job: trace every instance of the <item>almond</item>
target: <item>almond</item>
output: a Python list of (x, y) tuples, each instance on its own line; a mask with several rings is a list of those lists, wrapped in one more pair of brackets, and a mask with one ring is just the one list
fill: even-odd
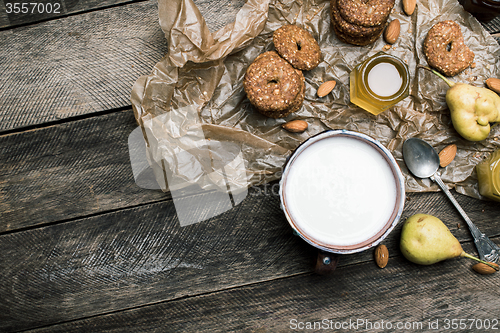
[(397, 40), (399, 36), (400, 32), (400, 21), (397, 19), (395, 19), (389, 23), (384, 32), (384, 38), (386, 42), (390, 44), (394, 44)]
[(402, 0), (403, 5), (403, 9), (405, 13), (409, 16), (411, 16), (413, 13), (415, 9), (416, 5), (416, 0)]
[(387, 247), (384, 245), (380, 245), (376, 247), (375, 252), (374, 254), (376, 263), (380, 268), (384, 268), (387, 264), (389, 259), (389, 253)]
[(455, 157), (457, 152), (457, 148), (456, 144), (451, 144), (442, 149), (439, 154), (440, 166), (444, 168), (445, 167), (451, 163)]
[(494, 78), (490, 78), (485, 81), (487, 82), (485, 82), (488, 88), (496, 92), (496, 93), (500, 93), (500, 79)]
[(288, 131), (294, 133), (298, 133), (303, 132), (308, 128), (308, 124), (306, 121), (302, 120), (293, 120), (282, 125), (282, 129), (283, 128)]
[[(497, 270), (485, 264), (481, 263), (477, 263), (472, 267), (477, 273), (485, 275), (495, 273), (496, 271)], [(490, 262), (490, 263), (498, 268), (499, 266), (498, 264)]]
[(331, 81), (327, 81), (320, 85), (320, 86), (317, 91), (317, 94), (319, 97), (323, 97), (330, 93), (334, 88), (336, 85), (336, 81), (332, 80)]

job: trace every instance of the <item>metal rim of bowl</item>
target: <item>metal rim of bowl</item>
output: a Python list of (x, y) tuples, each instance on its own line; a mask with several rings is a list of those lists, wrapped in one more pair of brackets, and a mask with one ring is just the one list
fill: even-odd
[[(311, 245), (321, 250), (332, 253), (343, 254), (348, 254), (360, 252), (372, 247), (376, 246), (386, 238), (388, 234), (392, 231), (399, 221), (403, 211), (406, 197), (405, 190), (404, 178), (398, 165), (391, 152), (378, 141), (367, 135), (357, 132), (346, 130), (327, 130), (311, 137), (306, 140), (297, 147), (287, 160), (284, 166), (283, 173), (280, 181), (279, 194), (281, 207), (289, 224), (301, 238)], [(342, 136), (357, 139), (369, 144), (377, 150), (384, 158), (388, 163), (395, 178), (397, 194), (395, 207), (388, 222), (380, 231), (373, 236), (359, 244), (346, 246), (332, 246), (324, 244), (301, 232), (300, 228), (292, 218), (285, 204), (285, 195), (286, 179), (293, 161), (299, 156), (301, 152), (314, 143), (327, 138)]]

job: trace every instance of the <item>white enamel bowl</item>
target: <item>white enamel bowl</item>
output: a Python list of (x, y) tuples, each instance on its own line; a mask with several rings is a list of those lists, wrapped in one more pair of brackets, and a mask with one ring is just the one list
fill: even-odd
[(364, 134), (345, 130), (331, 130), (319, 134), (308, 139), (297, 148), (286, 163), (280, 183), (280, 194), (281, 206), (290, 225), (305, 241), (321, 250), (333, 253), (346, 254), (359, 252), (377, 245), (390, 233), (401, 218), (405, 200), (405, 190), (403, 176), (397, 163), (389, 150), (376, 140)]

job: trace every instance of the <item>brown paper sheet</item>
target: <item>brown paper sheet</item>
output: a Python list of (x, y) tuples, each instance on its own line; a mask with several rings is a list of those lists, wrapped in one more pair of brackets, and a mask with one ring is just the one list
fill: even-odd
[[(427, 140), (437, 151), (452, 143), (458, 144), (458, 155), (449, 166), (439, 171), (444, 182), (463, 194), (480, 198), (474, 166), (500, 146), (500, 126), (494, 126), (487, 140), (475, 143), (462, 139), (453, 128), (445, 100), (447, 85), (440, 79), (429, 72), (417, 68), (417, 64), (427, 64), (422, 48), (423, 39), (433, 24), (443, 20), (454, 20), (460, 24), (466, 43), (474, 52), (476, 67), (459, 74), (452, 80), (482, 86), (487, 77), (500, 77), (500, 49), (497, 43), (472, 16), (463, 10), (456, 0), (420, 0), (411, 18), (404, 13), (398, 0), (389, 20), (397, 18), (401, 23), (401, 37), (387, 53), (398, 56), (409, 64), (412, 79), (410, 97), (376, 117), (349, 103), (349, 72), (360, 62), (383, 49), (385, 43), (381, 37), (372, 45), (361, 47), (344, 44), (337, 39), (330, 25), (329, 0), (248, 0), (238, 13), (234, 22), (213, 33), (210, 32), (202, 16), (192, 0), (159, 0), (159, 23), (167, 39), (169, 52), (154, 68), (151, 74), (139, 78), (133, 87), (131, 99), (137, 121), (143, 128), (148, 146), (148, 159), (163, 190), (195, 184), (205, 189), (228, 187), (222, 179), (226, 179), (230, 186), (241, 187), (260, 184), (279, 179), (281, 167), (293, 149), (309, 137), (328, 129), (345, 129), (361, 132), (378, 140), (393, 153), (403, 172), (407, 191), (435, 191), (439, 188), (429, 180), (415, 179), (406, 168), (401, 154), (403, 141), (411, 136)], [(254, 111), (244, 93), (242, 83), (246, 68), (260, 53), (273, 49), (272, 32), (285, 24), (296, 24), (310, 31), (317, 40), (322, 51), (323, 61), (316, 69), (304, 73), (306, 80), (306, 95), (303, 108), (284, 119), (269, 119)], [(305, 119), (309, 124), (309, 130), (300, 134), (291, 134), (280, 128), (280, 124), (293, 119)], [(323, 98), (317, 97), (316, 92), (320, 84), (328, 80), (337, 80), (337, 86), (331, 94)], [(229, 165), (235, 166), (232, 170), (218, 171)]]

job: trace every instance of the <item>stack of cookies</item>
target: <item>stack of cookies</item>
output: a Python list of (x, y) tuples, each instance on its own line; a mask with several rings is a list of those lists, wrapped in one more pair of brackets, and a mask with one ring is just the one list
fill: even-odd
[(245, 91), (250, 102), (261, 114), (273, 118), (283, 118), (300, 109), (305, 97), (305, 81), (302, 70), (311, 70), (319, 64), (321, 57), (319, 45), (309, 32), (295, 25), (285, 25), (273, 33), (273, 41), (277, 51), (268, 51), (258, 56), (247, 69), (243, 82)]
[(364, 46), (373, 43), (382, 33), (396, 0), (330, 0), (330, 10), (332, 26), (338, 38), (343, 42), (360, 46)]

